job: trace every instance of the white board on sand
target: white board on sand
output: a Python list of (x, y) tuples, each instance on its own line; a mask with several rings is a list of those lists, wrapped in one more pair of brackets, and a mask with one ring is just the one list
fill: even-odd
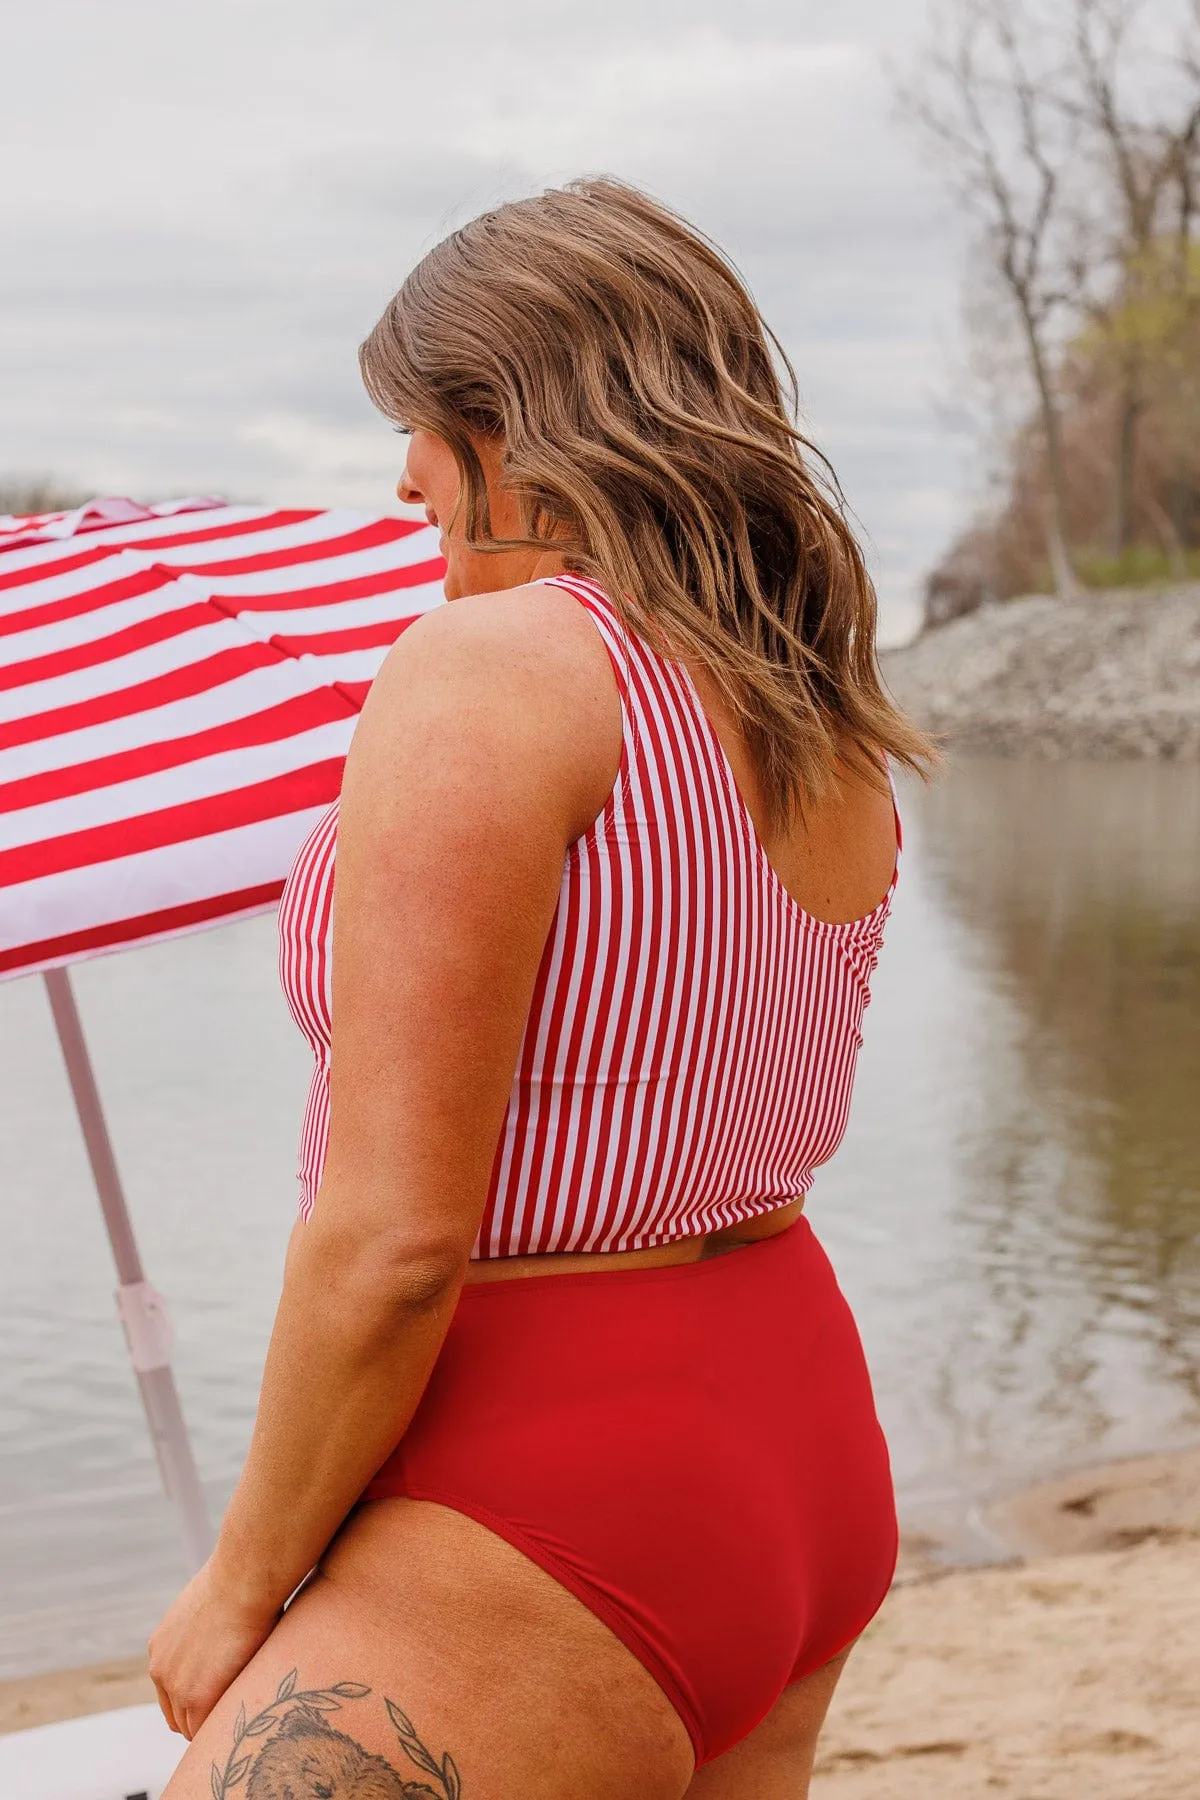
[(168, 1730), (156, 1705), (148, 1704), (83, 1717), (0, 1736), (0, 1800), (157, 1800), (187, 1746), (183, 1739)]

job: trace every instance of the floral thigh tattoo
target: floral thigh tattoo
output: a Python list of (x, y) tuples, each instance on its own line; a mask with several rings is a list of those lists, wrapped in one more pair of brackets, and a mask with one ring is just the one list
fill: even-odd
[(274, 1701), (251, 1719), (241, 1707), (235, 1726), (234, 1743), (223, 1767), (215, 1762), (211, 1768), (212, 1800), (459, 1800), (462, 1781), (448, 1752), (439, 1762), (420, 1739), (412, 1723), (396, 1704), (385, 1697), (383, 1703), (407, 1764), (420, 1771), (421, 1779), (414, 1779), (383, 1756), (367, 1751), (354, 1737), (330, 1724), (329, 1715), (342, 1711), (344, 1702), (371, 1699), (372, 1690), (359, 1682), (341, 1681), (330, 1687), (298, 1691), (296, 1669), (283, 1679)]

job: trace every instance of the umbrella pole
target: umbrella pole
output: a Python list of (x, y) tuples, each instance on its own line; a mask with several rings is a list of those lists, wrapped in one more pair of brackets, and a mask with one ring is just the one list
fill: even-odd
[(212, 1530), (170, 1363), (173, 1334), (164, 1299), (146, 1279), (119, 1176), (93, 1070), (66, 967), (45, 972), (44, 978), (118, 1274), (117, 1304), (167, 1496), (178, 1507), (189, 1561), (197, 1569), (212, 1549)]

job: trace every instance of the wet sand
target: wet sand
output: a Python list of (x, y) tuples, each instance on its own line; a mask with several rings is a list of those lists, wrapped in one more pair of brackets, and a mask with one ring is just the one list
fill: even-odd
[[(1003, 1497), (989, 1510), (988, 1523), (1013, 1551), (1008, 1564), (968, 1570), (941, 1567), (929, 1542), (909, 1541), (894, 1591), (847, 1666), (819, 1750), (813, 1800), (1080, 1800), (1195, 1800), (1200, 1759), (1200, 1710), (1195, 1701), (1200, 1664), (1200, 1449), (1086, 1469)], [(0, 1732), (154, 1699), (139, 1658), (124, 1662), (38, 1675), (0, 1685)]]
[(1148, 1540), (1166, 1541), (1200, 1532), (1200, 1448), (1191, 1451), (1131, 1459), (1081, 1470), (1038, 1485), (1018, 1490), (994, 1503), (987, 1515), (989, 1526), (1016, 1554), (1037, 1555), (1128, 1549)]

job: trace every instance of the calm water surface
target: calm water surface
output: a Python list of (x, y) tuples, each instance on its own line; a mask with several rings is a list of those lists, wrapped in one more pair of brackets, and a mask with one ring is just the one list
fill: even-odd
[[(933, 792), (907, 792), (904, 874), (871, 1009), (849, 1137), (812, 1192), (811, 1213), (859, 1315), (890, 1437), (905, 1517), (970, 1556), (987, 1548), (973, 1509), (997, 1486), (1089, 1459), (1200, 1439), (1200, 770), (1165, 766), (971, 762), (954, 769)], [(0, 1676), (135, 1651), (184, 1572), (112, 1307), (108, 1253), (40, 982), (0, 986)], [(294, 1148), (308, 1065), (276, 987), (272, 920), (93, 963), (76, 973), (77, 988), (150, 1276), (173, 1302), (179, 1384), (215, 1512), (224, 1504), (245, 1447), (294, 1198)]]

